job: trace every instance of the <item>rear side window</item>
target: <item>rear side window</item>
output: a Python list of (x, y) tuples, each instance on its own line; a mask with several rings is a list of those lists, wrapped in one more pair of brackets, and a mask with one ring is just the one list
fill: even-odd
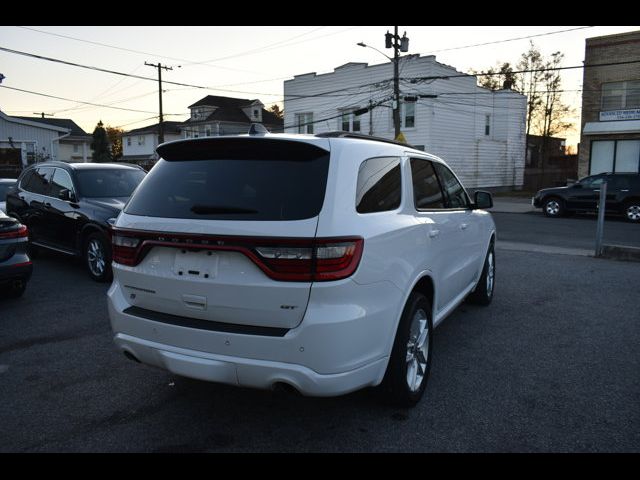
[(40, 167), (35, 169), (33, 174), (27, 179), (26, 185), (23, 179), (22, 183), (22, 187), (26, 190), (33, 193), (45, 195), (49, 195), (50, 180), (53, 172), (53, 167)]
[(370, 213), (393, 210), (397, 209), (400, 205), (401, 199), (401, 182), (400, 159), (396, 157), (379, 157), (366, 160), (360, 166), (357, 180), (356, 199), (356, 211), (359, 213)]
[(308, 219), (318, 215), (324, 202), (329, 162), (329, 153), (316, 147), (297, 142), (249, 141), (213, 141), (171, 146), (170, 160), (160, 160), (149, 173), (131, 199), (125, 210), (128, 214), (158, 217), (202, 219), (277, 221)]

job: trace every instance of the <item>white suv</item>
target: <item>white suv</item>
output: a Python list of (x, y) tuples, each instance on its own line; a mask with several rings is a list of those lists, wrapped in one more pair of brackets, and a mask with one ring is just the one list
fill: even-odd
[(489, 304), (493, 295), (495, 226), (490, 214), (482, 209), (493, 206), (488, 192), (476, 192), (474, 203), (442, 159), (394, 142), (339, 133), (332, 134), (235, 136), (176, 141), (157, 147), (161, 159), (143, 180), (112, 229), (114, 281), (108, 293), (109, 314), (117, 346), (131, 359), (192, 378), (258, 388), (291, 387), (306, 395), (333, 396), (376, 385), (396, 404), (411, 406), (421, 398), (429, 375), (433, 328), (469, 295), (480, 304)]

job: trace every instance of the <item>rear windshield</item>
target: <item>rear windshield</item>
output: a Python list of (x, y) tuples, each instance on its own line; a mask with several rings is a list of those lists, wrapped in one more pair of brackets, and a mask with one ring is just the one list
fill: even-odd
[(78, 170), (76, 176), (81, 196), (90, 198), (113, 197), (129, 197), (144, 177), (145, 171), (134, 169), (120, 169), (114, 169)]
[[(295, 156), (287, 148), (288, 142), (280, 142), (280, 152), (271, 148), (259, 149), (240, 149), (233, 153), (225, 151), (225, 158), (218, 158), (214, 152), (210, 158), (202, 158), (201, 151), (196, 155), (187, 148), (181, 155), (187, 159), (179, 159), (180, 153), (172, 152), (171, 161), (161, 159), (153, 168), (130, 201), (125, 210), (127, 214), (157, 217), (203, 219), (272, 221), (277, 220), (300, 220), (318, 216), (324, 200), (330, 154), (317, 148), (294, 148)], [(212, 149), (216, 148), (215, 143), (211, 143)]]

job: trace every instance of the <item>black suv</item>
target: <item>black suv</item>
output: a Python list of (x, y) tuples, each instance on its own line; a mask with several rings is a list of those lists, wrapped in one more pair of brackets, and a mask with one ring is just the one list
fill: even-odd
[(558, 217), (570, 212), (592, 212), (597, 211), (601, 185), (607, 181), (606, 213), (618, 213), (624, 215), (627, 220), (633, 222), (640, 222), (640, 173), (602, 173), (584, 178), (571, 186), (543, 189), (537, 192), (531, 201), (534, 207), (542, 208), (546, 216), (553, 217)]
[(145, 174), (144, 170), (137, 166), (124, 164), (46, 162), (30, 166), (22, 172), (18, 179), (18, 184), (7, 193), (6, 202), (7, 214), (18, 219), (28, 227), (31, 245), (82, 257), (90, 275), (95, 281), (107, 281), (111, 274), (111, 251), (108, 233), (110, 222), (114, 221)]

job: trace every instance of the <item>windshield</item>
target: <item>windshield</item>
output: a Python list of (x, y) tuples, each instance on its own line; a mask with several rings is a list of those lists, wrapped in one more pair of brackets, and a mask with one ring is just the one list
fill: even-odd
[(81, 196), (89, 198), (112, 197), (129, 197), (145, 176), (145, 172), (141, 170), (119, 169), (78, 170), (76, 175)]
[(0, 184), (0, 202), (4, 202), (6, 197), (7, 192), (12, 185), (10, 184), (9, 184), (4, 183)]

